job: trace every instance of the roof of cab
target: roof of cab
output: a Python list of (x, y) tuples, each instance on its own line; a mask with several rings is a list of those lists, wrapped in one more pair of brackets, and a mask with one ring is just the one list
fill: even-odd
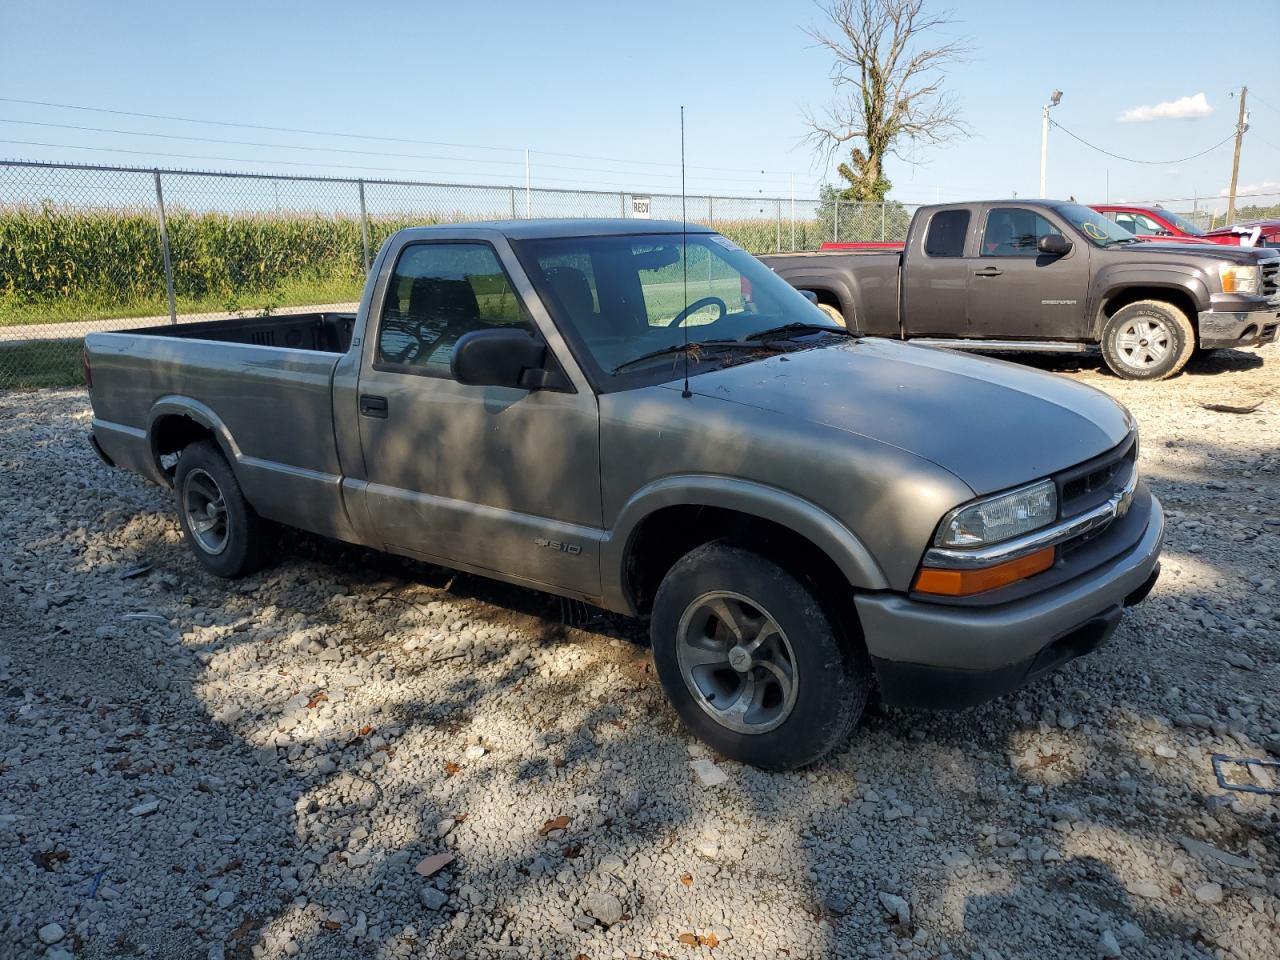
[(468, 222), (411, 228), (414, 232), (477, 231), (491, 231), (511, 239), (534, 239), (645, 234), (678, 234), (687, 229), (688, 233), (704, 234), (715, 232), (706, 226), (691, 223), (686, 226), (678, 221), (652, 220), (625, 218), (558, 218), (554, 219), (540, 219)]

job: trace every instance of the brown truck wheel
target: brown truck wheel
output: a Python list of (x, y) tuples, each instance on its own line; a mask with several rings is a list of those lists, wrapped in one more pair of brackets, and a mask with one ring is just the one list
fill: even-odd
[(1196, 345), (1194, 330), (1188, 316), (1179, 308), (1164, 301), (1144, 300), (1127, 305), (1113, 314), (1104, 327), (1101, 342), (1103, 356), (1109, 368), (1120, 378), (1132, 380), (1162, 380), (1173, 376), (1182, 370), (1191, 357)]

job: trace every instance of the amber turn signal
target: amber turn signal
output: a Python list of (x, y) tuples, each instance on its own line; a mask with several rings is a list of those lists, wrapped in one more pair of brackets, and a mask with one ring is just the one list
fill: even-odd
[(949, 596), (966, 596), (981, 593), (1004, 586), (1048, 569), (1054, 564), (1055, 548), (1047, 547), (1033, 553), (1008, 561), (984, 568), (960, 570), (925, 567), (921, 569), (916, 579), (914, 589), (918, 592)]

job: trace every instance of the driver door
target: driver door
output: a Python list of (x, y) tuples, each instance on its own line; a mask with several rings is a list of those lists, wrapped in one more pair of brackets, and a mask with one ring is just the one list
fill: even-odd
[(1076, 340), (1086, 336), (1084, 316), (1089, 280), (1089, 252), (1087, 246), (1077, 241), (1069, 254), (1059, 257), (1039, 254), (1036, 244), (1043, 235), (1054, 233), (1072, 237), (1073, 233), (1049, 218), (1048, 210), (998, 205), (987, 210), (976, 255), (966, 260), (969, 266), (967, 308), (969, 337), (979, 339), (1020, 340)]
[(591, 390), (537, 390), (460, 384), (452, 377), (449, 362), (454, 343), (465, 332), (500, 325), (519, 326), (538, 332), (492, 245), (473, 241), (412, 242), (399, 252), (379, 317), (372, 319), (359, 386), (360, 436), (368, 484), (364, 496), (372, 526), (388, 550), (587, 597), (599, 596), (598, 547), (602, 536), (599, 478), (598, 406)]

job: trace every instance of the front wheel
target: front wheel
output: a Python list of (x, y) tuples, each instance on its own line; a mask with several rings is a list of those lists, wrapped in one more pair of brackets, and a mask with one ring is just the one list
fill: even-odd
[(1191, 357), (1196, 347), (1194, 330), (1188, 317), (1181, 309), (1167, 302), (1147, 300), (1127, 305), (1116, 312), (1106, 323), (1102, 337), (1102, 352), (1108, 367), (1121, 378), (1132, 380), (1162, 380), (1173, 376), (1182, 370)]
[(781, 770), (797, 768), (816, 761), (842, 743), (864, 711), (873, 684), (869, 660), (857, 640), (842, 638), (811, 588), (765, 557), (722, 540), (695, 548), (672, 567), (657, 592), (651, 618), (652, 647), (660, 682), (684, 723), (699, 738), (722, 755), (763, 768)]
[(230, 465), (213, 441), (200, 441), (187, 446), (181, 453), (175, 470), (174, 489), (179, 520), (185, 539), (199, 562), (214, 574), (226, 578), (236, 578), (255, 572), (265, 561), (267, 527), (244, 497)]

